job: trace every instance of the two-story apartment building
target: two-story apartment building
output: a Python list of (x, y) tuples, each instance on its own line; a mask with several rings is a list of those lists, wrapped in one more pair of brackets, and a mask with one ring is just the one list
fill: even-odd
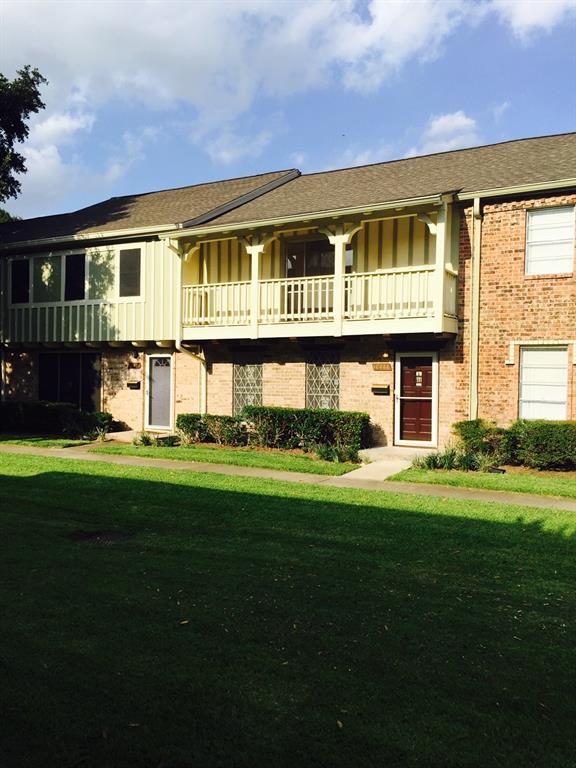
[(2, 389), (3, 398), (60, 400), (109, 411), (133, 429), (172, 430), (178, 412), (235, 413), (248, 403), (367, 411), (371, 416), (377, 441), (384, 444), (435, 446), (447, 441), (453, 421), (479, 415), (503, 424), (518, 418), (576, 418), (576, 290), (575, 261), (576, 133), (505, 143), (314, 174), (289, 170), (110, 200), (73, 213), (14, 222), (0, 226)]

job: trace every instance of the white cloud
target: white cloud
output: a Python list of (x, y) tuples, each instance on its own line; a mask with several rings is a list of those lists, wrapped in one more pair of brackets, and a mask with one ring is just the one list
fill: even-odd
[(537, 31), (541, 30), (548, 31), (571, 16), (576, 16), (576, 0), (491, 0), (488, 9), (497, 14), (502, 21), (510, 26), (515, 34), (523, 40), (527, 40)]
[(476, 121), (461, 111), (432, 116), (427, 125), (418, 144), (414, 146), (407, 152), (406, 156), (413, 156), (448, 151), (480, 144), (481, 140)]
[(511, 105), (510, 102), (507, 100), (493, 106), (491, 111), (495, 122), (499, 122), (503, 115), (507, 112)]
[[(32, 62), (51, 82), (44, 92), (48, 110), (34, 124), (27, 150), (30, 171), (24, 182), (25, 196), (50, 167), (57, 175), (87, 164), (80, 157), (69, 158), (71, 146), (90, 131), (102, 108), (112, 109), (115, 102), (176, 115), (183, 105), (194, 117), (186, 132), (217, 163), (230, 163), (262, 153), (278, 132), (278, 125), (263, 125), (249, 131), (239, 129), (240, 119), (267, 97), (285, 99), (291, 95), (330, 87), (346, 109), (346, 90), (372, 93), (410, 61), (426, 61), (441, 54), (444, 43), (461, 25), (491, 19), (507, 25), (522, 39), (563, 22), (576, 8), (576, 0), (424, 0), (408, 2), (397, 0), (253, 0), (168, 2), (164, 0), (132, 0), (72, 2), (65, 0), (1, 0), (2, 41), (0, 70), (9, 77), (25, 62)], [(423, 151), (435, 151), (478, 142), (474, 121), (451, 127), (430, 125), (420, 144)], [(118, 137), (117, 150), (111, 151), (94, 183), (106, 178), (112, 184), (142, 158), (150, 138), (136, 133), (145, 144), (130, 150), (130, 137)], [(350, 149), (349, 164), (381, 160), (381, 148), (358, 148)]]

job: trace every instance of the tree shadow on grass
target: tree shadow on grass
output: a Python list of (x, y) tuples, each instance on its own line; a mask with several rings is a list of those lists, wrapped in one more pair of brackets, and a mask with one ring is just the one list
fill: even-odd
[[(394, 506), (384, 506), (381, 497), (344, 492), (222, 478), (170, 473), (168, 483), (115, 475), (108, 467), (99, 474), (47, 472), (30, 477), (2, 477), (3, 498), (11, 501), (1, 518), (3, 548), (0, 608), (4, 629), (0, 639), (3, 724), (0, 748), (3, 766), (69, 766), (128, 767), (377, 766), (443, 768), (462, 766), (569, 766), (574, 755), (574, 538), (544, 529), (542, 512), (460, 514), (455, 503), (394, 498)], [(120, 530), (135, 536), (106, 548), (91, 548), (69, 539), (73, 530)]]

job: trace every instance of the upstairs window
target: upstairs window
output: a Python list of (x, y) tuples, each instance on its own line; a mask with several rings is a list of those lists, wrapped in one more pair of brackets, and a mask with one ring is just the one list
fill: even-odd
[(525, 270), (527, 275), (540, 275), (573, 273), (575, 226), (575, 210), (573, 205), (564, 207), (548, 208), (527, 211), (526, 264)]
[(56, 256), (36, 257), (33, 261), (33, 301), (40, 303), (57, 302), (61, 300), (61, 289), (62, 291), (61, 278), (62, 261), (60, 255)]
[(65, 258), (65, 274), (64, 301), (80, 300), (84, 300), (85, 296), (85, 279), (86, 275), (85, 258), (85, 254), (68, 254)]
[(11, 302), (14, 304), (28, 303), (30, 299), (30, 263), (28, 259), (19, 259), (11, 262)]
[(141, 252), (139, 248), (134, 249), (126, 249), (120, 250), (119, 257), (119, 297), (138, 297), (141, 293)]

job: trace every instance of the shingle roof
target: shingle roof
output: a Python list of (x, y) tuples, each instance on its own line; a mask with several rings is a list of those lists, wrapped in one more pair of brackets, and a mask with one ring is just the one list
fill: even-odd
[(468, 192), (556, 181), (576, 177), (576, 133), (518, 140), (504, 143), (429, 155), (346, 169), (302, 175), (288, 184), (210, 222), (207, 226), (219, 224), (224, 225), (302, 215), (428, 196), (455, 191)]
[[(338, 170), (295, 176), (295, 171), (283, 171), (144, 194), (114, 198), (73, 213), (0, 224), (0, 244), (78, 234), (85, 235), (122, 229), (169, 226), (200, 220), (207, 226), (223, 226), (361, 207), (457, 191), (466, 192), (552, 182), (576, 177), (576, 133), (518, 140), (491, 145)], [(266, 192), (243, 204), (238, 199), (249, 193)], [(236, 206), (220, 216), (220, 206), (234, 200)], [(280, 185), (269, 192), (267, 185), (276, 182)]]
[(112, 198), (108, 200), (71, 213), (10, 222), (0, 225), (0, 245), (27, 240), (50, 238), (143, 227), (164, 226), (175, 227), (178, 223), (200, 216), (242, 196), (256, 191), (270, 183), (292, 177), (295, 172), (283, 170), (264, 174), (155, 192)]

